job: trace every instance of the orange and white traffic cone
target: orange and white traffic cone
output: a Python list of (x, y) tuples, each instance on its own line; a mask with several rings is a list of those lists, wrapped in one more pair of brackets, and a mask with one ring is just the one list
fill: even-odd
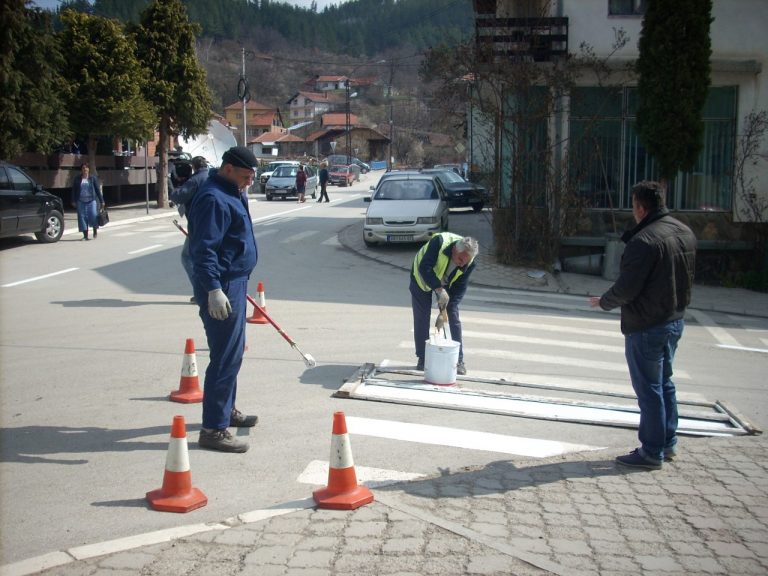
[(184, 417), (177, 414), (173, 419), (170, 442), (166, 460), (165, 470), (162, 488), (147, 493), (146, 498), (153, 509), (161, 511), (185, 513), (207, 505), (207, 497), (198, 489), (192, 486)]
[(374, 501), (374, 497), (370, 490), (364, 485), (358, 485), (344, 413), (337, 411), (334, 415), (328, 485), (327, 487), (313, 492), (313, 497), (319, 508), (346, 510), (352, 510)]
[[(252, 316), (246, 320), (248, 323), (259, 324), (267, 324), (268, 320), (265, 318), (260, 309), (254, 306), (254, 311)], [(258, 282), (257, 287), (257, 292), (258, 302), (261, 309), (266, 310), (266, 303), (264, 290), (264, 286), (262, 282)]]
[(203, 398), (203, 392), (200, 387), (196, 359), (194, 340), (189, 337), (186, 341), (184, 357), (181, 370), (180, 385), (179, 389), (170, 393), (169, 400), (181, 403), (194, 403), (201, 402)]

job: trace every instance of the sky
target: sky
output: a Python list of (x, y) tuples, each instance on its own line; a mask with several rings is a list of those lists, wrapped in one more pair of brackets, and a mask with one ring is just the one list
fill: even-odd
[[(60, 4), (60, 0), (34, 0), (33, 3), (42, 8), (51, 9), (55, 9)], [(341, 4), (345, 0), (316, 0), (318, 10), (321, 11), (327, 6), (335, 4)], [(312, 0), (279, 0), (290, 4), (306, 8), (310, 7)]]

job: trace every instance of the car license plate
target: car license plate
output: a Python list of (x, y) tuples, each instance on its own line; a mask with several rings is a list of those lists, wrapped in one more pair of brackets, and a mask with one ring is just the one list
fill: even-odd
[(413, 235), (387, 235), (387, 242), (413, 242)]

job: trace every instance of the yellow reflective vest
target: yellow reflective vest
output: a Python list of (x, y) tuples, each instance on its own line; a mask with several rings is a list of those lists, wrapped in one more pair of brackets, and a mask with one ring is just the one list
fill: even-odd
[[(420, 264), (431, 243), (438, 237), (441, 239), (441, 246), (436, 263), (433, 270), (438, 279), (442, 279), (449, 264), (451, 259), (451, 251), (446, 254), (445, 247), (461, 239), (461, 235), (456, 234), (449, 232), (444, 232), (434, 235), (430, 241), (424, 244), (415, 257), (412, 268), (412, 272), (417, 285), (425, 292), (433, 290), (424, 280), (419, 270)], [(462, 268), (457, 268), (447, 287), (451, 286), (463, 273)]]

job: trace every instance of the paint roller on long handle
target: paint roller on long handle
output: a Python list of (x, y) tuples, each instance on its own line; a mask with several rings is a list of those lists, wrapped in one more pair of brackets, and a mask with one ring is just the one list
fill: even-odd
[(301, 351), (295, 341), (292, 340), (280, 327), (250, 295), (246, 294), (248, 300), (281, 335), (302, 357), (307, 367), (316, 367), (316, 360), (309, 354)]
[[(263, 307), (258, 304), (250, 295), (246, 294), (248, 301), (257, 308), (264, 317), (302, 357), (307, 367), (315, 367), (316, 363), (315, 359), (310, 354), (302, 352), (297, 345), (267, 314)], [(174, 218), (173, 223), (185, 236), (188, 236), (187, 231)]]

